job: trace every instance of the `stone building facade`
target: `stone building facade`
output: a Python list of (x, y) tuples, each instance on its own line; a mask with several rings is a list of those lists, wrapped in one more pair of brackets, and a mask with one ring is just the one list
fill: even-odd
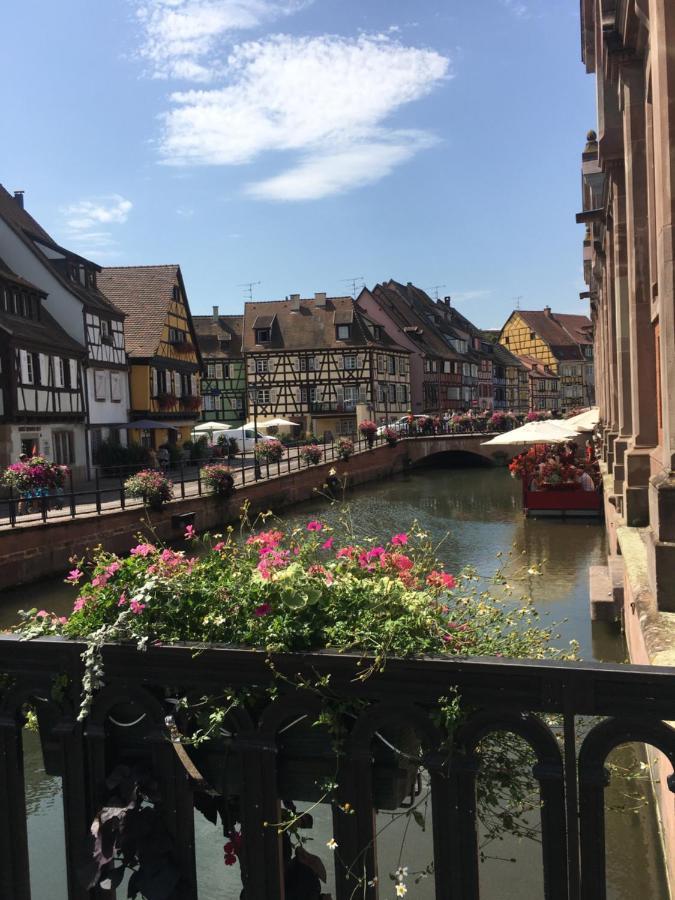
[[(672, 620), (675, 609), (675, 3), (670, 0), (632, 0), (628, 2), (582, 0), (582, 53), (587, 72), (596, 75), (599, 126), (589, 134), (582, 155), (583, 207), (576, 220), (587, 228), (583, 244), (584, 270), (595, 333), (596, 387), (603, 428), (607, 530), (612, 561), (625, 566), (621, 589), (624, 595), (624, 622), (632, 662), (675, 665), (675, 638)], [(666, 846), (673, 848), (675, 840), (675, 802), (664, 786), (673, 768), (660, 757), (658, 793)], [(671, 884), (675, 884), (675, 853), (667, 854)]]

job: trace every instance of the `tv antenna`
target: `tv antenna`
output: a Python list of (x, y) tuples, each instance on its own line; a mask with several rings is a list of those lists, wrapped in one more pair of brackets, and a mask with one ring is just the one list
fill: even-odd
[(523, 295), (519, 295), (513, 298), (512, 298), (516, 305), (516, 310), (520, 310), (520, 302), (523, 298)]
[(249, 301), (252, 302), (253, 298), (253, 288), (261, 284), (261, 281), (256, 281), (252, 282), (242, 283), (237, 285), (246, 289), (245, 293), (247, 296)]
[[(357, 286), (361, 287), (365, 287), (365, 280), (364, 276), (354, 276), (346, 279), (341, 279), (341, 283), (351, 284), (352, 288), (352, 298), (355, 299), (357, 292)], [(361, 283), (359, 286), (359, 282)]]
[(440, 288), (444, 288), (447, 286), (444, 284), (438, 284), (433, 286), (428, 289), (433, 292), (434, 298), (437, 302), (440, 298), (439, 293)]

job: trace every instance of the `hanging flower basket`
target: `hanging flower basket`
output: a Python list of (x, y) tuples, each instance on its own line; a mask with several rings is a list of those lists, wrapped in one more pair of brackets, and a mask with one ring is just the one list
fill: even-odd
[(45, 457), (35, 456), (28, 460), (15, 463), (7, 467), (2, 474), (1, 479), (3, 485), (12, 488), (20, 493), (26, 493), (38, 491), (47, 491), (63, 487), (69, 472), (68, 467), (49, 462)]
[(354, 444), (351, 438), (343, 437), (338, 440), (338, 448), (341, 458), (346, 462), (354, 452)]
[(258, 461), (264, 461), (273, 463), (277, 463), (283, 458), (285, 451), (283, 444), (279, 441), (275, 439), (273, 440), (267, 440), (258, 442), (255, 447), (255, 456)]
[(234, 480), (230, 468), (223, 464), (215, 463), (203, 467), (200, 472), (201, 480), (211, 489), (213, 493), (221, 497), (229, 497), (234, 491)]
[(173, 498), (173, 483), (157, 470), (142, 470), (127, 479), (124, 485), (125, 495), (130, 498), (141, 498), (145, 505), (154, 510), (162, 510), (163, 504)]
[(171, 409), (177, 405), (178, 399), (176, 395), (170, 392), (162, 392), (157, 395), (157, 405), (162, 410), (167, 410)]
[(369, 448), (373, 448), (375, 436), (377, 432), (377, 426), (375, 422), (370, 420), (364, 420), (359, 425), (359, 430), (368, 443)]
[(308, 464), (316, 465), (321, 462), (323, 455), (322, 449), (318, 446), (313, 444), (309, 444), (301, 447), (299, 451), (301, 458)]
[(388, 446), (393, 447), (398, 443), (398, 433), (393, 429), (387, 428), (384, 433)]

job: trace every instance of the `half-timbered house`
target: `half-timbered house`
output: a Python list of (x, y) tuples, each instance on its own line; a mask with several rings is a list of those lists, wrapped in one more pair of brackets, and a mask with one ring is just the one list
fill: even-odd
[(201, 393), (202, 404), (201, 417), (203, 421), (219, 421), (234, 427), (244, 423), (246, 415), (246, 380), (242, 350), (243, 316), (220, 315), (218, 306), (214, 306), (212, 316), (194, 316), (193, 321), (202, 358)]
[(408, 412), (410, 407), (409, 351), (395, 342), (381, 325), (368, 316), (350, 297), (330, 297), (318, 292), (313, 299), (302, 299), (297, 294), (284, 301), (246, 303), (243, 338), (248, 394), (248, 417), (261, 421), (277, 417), (288, 418), (315, 434), (347, 435), (355, 433), (358, 422), (366, 418), (385, 421)]
[(431, 316), (415, 309), (406, 296), (408, 290), (392, 280), (383, 284), (376, 285), (372, 291), (364, 288), (356, 301), (372, 320), (378, 323), (403, 347), (410, 351), (411, 409), (413, 413), (439, 413), (462, 408), (461, 386), (462, 382), (462, 357), (446, 339), (437, 326), (435, 313)]
[(152, 424), (147, 428), (131, 430), (132, 440), (157, 448), (165, 443), (177, 443), (189, 439), (192, 430), (199, 418), (201, 403), (199, 379), (202, 360), (179, 265), (155, 265), (130, 267), (107, 267), (102, 270), (99, 279), (101, 288), (109, 299), (126, 314), (125, 331), (130, 370), (131, 423), (142, 420)]
[(530, 410), (556, 412), (560, 410), (560, 384), (558, 374), (549, 366), (544, 364), (535, 357), (525, 355), (519, 357), (527, 372), (528, 378), (528, 405)]
[(15, 275), (0, 258), (0, 468), (18, 459), (21, 454), (43, 455), (58, 463), (71, 466), (76, 476), (84, 474), (86, 467), (85, 438), (85, 409), (82, 370), (85, 348), (72, 339), (47, 312), (43, 305), (45, 293), (25, 279)]
[(595, 399), (594, 384), (592, 329), (591, 321), (586, 316), (555, 313), (548, 306), (542, 311), (514, 310), (502, 329), (500, 340), (514, 355), (534, 357), (558, 375), (561, 395), (558, 406), (561, 410), (592, 405)]
[(44, 295), (42, 306), (71, 338), (86, 348), (84, 375), (88, 434), (87, 457), (90, 462), (100, 441), (106, 439), (125, 441), (125, 431), (121, 428), (127, 421), (129, 404), (127, 366), (124, 338), (124, 313), (101, 292), (98, 283), (100, 268), (97, 264), (59, 245), (25, 209), (23, 192), (16, 192), (14, 197), (0, 185), (0, 256), (13, 271), (41, 289)]

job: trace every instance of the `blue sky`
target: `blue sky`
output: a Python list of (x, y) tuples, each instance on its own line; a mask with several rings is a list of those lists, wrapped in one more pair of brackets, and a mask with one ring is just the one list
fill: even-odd
[(593, 84), (580, 63), (578, 4), (570, 0), (251, 0), (32, 0), (6, 9), (0, 90), (5, 126), (0, 156), (0, 180), (9, 190), (25, 189), (27, 209), (64, 245), (106, 266), (180, 262), (194, 312), (240, 311), (246, 291), (240, 284), (261, 281), (252, 291), (256, 299), (277, 299), (291, 293), (350, 293), (349, 278), (362, 277), (368, 285), (393, 277), (453, 297), (458, 308), (482, 327), (499, 327), (520, 298), (521, 307), (587, 312), (580, 300), (582, 230), (573, 220), (580, 202), (580, 156), (586, 132), (595, 122)]

